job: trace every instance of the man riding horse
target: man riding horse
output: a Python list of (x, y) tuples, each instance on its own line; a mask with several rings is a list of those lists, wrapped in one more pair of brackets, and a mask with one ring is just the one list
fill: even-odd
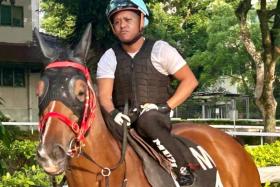
[[(177, 50), (164, 41), (160, 40), (155, 41), (144, 37), (143, 34), (144, 29), (148, 24), (148, 19), (149, 13), (145, 4), (142, 0), (111, 0), (106, 10), (106, 14), (114, 35), (117, 37), (120, 43), (107, 50), (103, 55), (98, 64), (97, 73), (98, 93), (101, 105), (111, 116), (114, 120), (116, 124), (121, 125), (125, 124), (133, 128), (148, 142), (162, 152), (171, 163), (174, 172), (180, 185), (192, 185), (194, 177), (187, 163), (184, 159), (183, 152), (179, 149), (178, 142), (171, 133), (170, 111), (178, 106), (186, 100), (197, 86), (198, 82), (191, 70)], [(170, 87), (170, 76), (175, 78), (180, 82), (176, 91), (172, 93)], [(122, 112), (127, 101), (129, 108), (129, 115)]]

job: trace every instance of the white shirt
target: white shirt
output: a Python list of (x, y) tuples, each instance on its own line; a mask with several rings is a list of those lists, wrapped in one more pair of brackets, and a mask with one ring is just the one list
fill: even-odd
[[(151, 61), (156, 70), (165, 75), (172, 75), (174, 74), (186, 64), (186, 62), (174, 47), (170, 46), (167, 42), (161, 40), (157, 40), (159, 41), (156, 41), (152, 49), (151, 56)], [(112, 48), (109, 48), (103, 55), (98, 63), (97, 72), (97, 79), (102, 78), (110, 78), (114, 79), (116, 77), (114, 76), (115, 72), (117, 63), (116, 56)], [(136, 52), (134, 53), (128, 53), (133, 59), (137, 52)]]

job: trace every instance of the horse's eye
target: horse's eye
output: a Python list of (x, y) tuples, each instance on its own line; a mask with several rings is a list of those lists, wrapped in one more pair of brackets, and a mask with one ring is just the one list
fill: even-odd
[(36, 91), (36, 96), (39, 97), (43, 94), (44, 88), (44, 83), (41, 79), (37, 84), (36, 90), (35, 93)]
[(86, 97), (86, 92), (87, 86), (85, 81), (79, 79), (75, 81), (74, 84), (74, 89), (73, 87), (74, 91), (73, 89), (74, 93), (74, 97), (76, 97), (79, 101), (84, 102)]
[(86, 93), (87, 87), (86, 81), (82, 78), (84, 77), (78, 76), (76, 76), (72, 78), (69, 83), (69, 90), (70, 94), (73, 99), (77, 99), (81, 102), (84, 102), (86, 97)]
[(37, 84), (36, 91), (35, 89), (36, 95), (37, 97), (41, 97), (45, 95), (47, 91), (48, 85), (48, 79), (45, 77), (43, 77)]
[(81, 91), (78, 93), (78, 96), (82, 96), (85, 95), (85, 92)]

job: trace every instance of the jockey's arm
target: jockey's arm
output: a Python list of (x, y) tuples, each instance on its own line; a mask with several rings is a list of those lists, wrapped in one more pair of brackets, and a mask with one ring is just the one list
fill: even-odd
[(98, 80), (97, 78), (98, 94), (99, 100), (102, 107), (109, 113), (115, 109), (114, 106), (112, 99), (112, 95), (114, 82), (114, 79), (110, 78), (99, 78)]
[(192, 94), (193, 90), (197, 87), (198, 83), (198, 82), (195, 76), (187, 64), (186, 64), (176, 72), (172, 75), (180, 82), (174, 94), (167, 102), (168, 106), (172, 109), (176, 108), (178, 106), (182, 103)]

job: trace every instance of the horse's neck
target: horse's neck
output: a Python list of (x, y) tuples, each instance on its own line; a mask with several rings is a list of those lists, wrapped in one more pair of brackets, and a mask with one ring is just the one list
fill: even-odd
[[(118, 169), (114, 172), (114, 176), (111, 176), (110, 179), (112, 186), (121, 186), (123, 178), (124, 173), (128, 173), (126, 177), (130, 180), (128, 181), (133, 181), (133, 185), (136, 186), (146, 187), (150, 186), (145, 177), (143, 171), (142, 164), (140, 160), (136, 154), (131, 148), (132, 147), (127, 147), (126, 159), (126, 164), (117, 166), (116, 164), (119, 162), (121, 155), (120, 145), (118, 143), (113, 137), (109, 131), (104, 121), (101, 113), (99, 107), (97, 107), (96, 116), (94, 120), (91, 125), (92, 125), (88, 136), (86, 145), (84, 149), (91, 158), (96, 162), (103, 167), (112, 168), (116, 166)], [(89, 165), (87, 161), (83, 166), (84, 167), (91, 171), (100, 172), (100, 167), (93, 163)]]
[(107, 159), (109, 165), (111, 163), (109, 162), (115, 163), (119, 158), (120, 153), (120, 149), (117, 142), (113, 137), (107, 128), (107, 127), (104, 121), (100, 110), (98, 106), (97, 107), (95, 113), (95, 117), (91, 124), (91, 126), (89, 134), (87, 138), (85, 149), (85, 151), (95, 159), (98, 160), (100, 159), (102, 163), (105, 159), (103, 158), (111, 157), (111, 159)]

